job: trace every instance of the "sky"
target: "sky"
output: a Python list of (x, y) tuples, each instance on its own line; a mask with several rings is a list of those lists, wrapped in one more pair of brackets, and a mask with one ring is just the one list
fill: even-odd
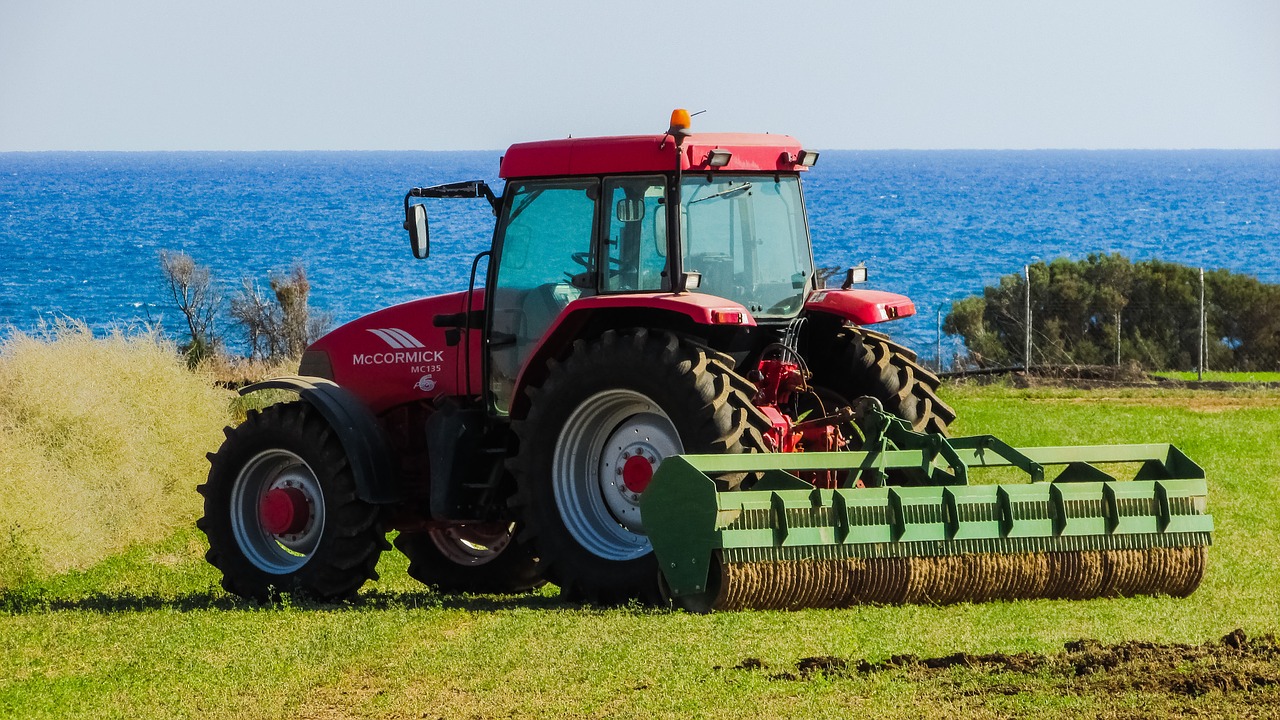
[(584, 2), (333, 2), (134, 0), (116, 3), (57, 0), (0, 0), (0, 151), (65, 150), (416, 150), (499, 149), (518, 141), (574, 136), (662, 132), (674, 107), (707, 112), (694, 118), (694, 130), (787, 133), (816, 149), (1280, 148), (1280, 1), (987, 0), (976, 2), (749, 2)]

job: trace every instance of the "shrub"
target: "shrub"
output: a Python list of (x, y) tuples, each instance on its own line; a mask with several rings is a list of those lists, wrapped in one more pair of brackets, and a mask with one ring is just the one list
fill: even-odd
[[(1092, 254), (1081, 260), (1057, 259), (1030, 265), (1033, 362), (1056, 364), (1110, 364), (1137, 363), (1150, 369), (1193, 369), (1199, 360), (1199, 269), (1157, 260), (1132, 261), (1121, 255)], [(1206, 360), (1209, 367), (1242, 371), (1280, 371), (1280, 285), (1262, 283), (1252, 276), (1214, 269), (1204, 274), (1206, 310)], [(943, 325), (946, 332), (964, 337), (970, 363), (982, 367), (1020, 363), (1024, 360), (1026, 283), (1020, 274), (1009, 274), (981, 293), (955, 302)]]
[(250, 350), (250, 359), (260, 359), (275, 363), (299, 358), (308, 345), (323, 334), (331, 323), (331, 317), (326, 313), (317, 311), (309, 306), (310, 284), (303, 266), (295, 265), (287, 274), (270, 273), (269, 280), (274, 302), (252, 278), (243, 278), (240, 290), (232, 297), (230, 315), (244, 329)]

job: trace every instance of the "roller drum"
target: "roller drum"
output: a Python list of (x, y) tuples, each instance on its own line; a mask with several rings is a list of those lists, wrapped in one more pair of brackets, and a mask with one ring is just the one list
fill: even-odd
[(1007, 553), (944, 555), (928, 557), (850, 558), (724, 562), (716, 556), (718, 588), (694, 602), (703, 610), (788, 610), (806, 608), (838, 608), (864, 604), (925, 604), (938, 605), (999, 600), (1051, 599), (1085, 599), (1147, 595), (1185, 597), (1197, 588), (1205, 572), (1205, 546), (1034, 553)]

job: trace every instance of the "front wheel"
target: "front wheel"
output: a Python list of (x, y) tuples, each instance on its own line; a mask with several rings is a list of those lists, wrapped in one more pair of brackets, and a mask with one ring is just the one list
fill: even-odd
[(723, 357), (666, 332), (634, 329), (622, 332), (609, 331), (593, 342), (578, 341), (566, 361), (553, 364), (542, 386), (529, 388), (530, 410), (526, 419), (515, 424), (520, 449), (511, 463), (519, 488), (513, 502), (524, 518), (525, 531), (521, 537), (541, 559), (544, 575), (570, 599), (609, 604), (635, 599), (659, 602), (658, 571), (639, 510), (639, 497), (664, 458), (679, 453), (733, 453), (762, 451), (769, 422), (751, 403), (752, 386), (732, 370)]
[(939, 377), (917, 362), (915, 353), (891, 341), (887, 336), (860, 328), (841, 328), (832, 337), (813, 340), (808, 364), (813, 373), (812, 384), (822, 393), (848, 404), (864, 395), (877, 398), (888, 412), (910, 422), (915, 431), (944, 434), (956, 415), (955, 411), (938, 397)]
[(196, 523), (209, 539), (208, 561), (223, 572), (222, 586), (230, 593), (265, 601), (277, 592), (290, 592), (327, 602), (351, 597), (366, 580), (376, 578), (375, 566), (386, 541), (377, 524), (377, 507), (357, 499), (354, 480), (342, 444), (323, 418), (307, 403), (299, 401), (271, 406), (261, 411), (251, 411), (244, 423), (226, 431), (226, 440), (217, 453), (210, 456), (211, 466), (207, 482), (197, 489), (204, 497), (204, 516)]

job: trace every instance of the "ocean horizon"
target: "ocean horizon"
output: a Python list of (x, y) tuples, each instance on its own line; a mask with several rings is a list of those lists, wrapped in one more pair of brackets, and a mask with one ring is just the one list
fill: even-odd
[[(484, 201), (431, 201), (432, 258), (414, 261), (401, 225), (403, 193), (412, 186), (482, 178), (499, 190), (498, 151), (59, 151), (0, 153), (0, 324), (28, 332), (59, 318), (82, 320), (96, 331), (149, 322), (176, 337), (185, 326), (167, 291), (157, 260), (160, 250), (181, 250), (210, 268), (218, 285), (228, 297), (246, 277), (265, 284), (268, 275), (302, 262), (312, 283), (312, 304), (341, 323), (390, 304), (465, 288), (471, 259), (489, 245), (494, 221)], [(933, 359), (938, 311), (1034, 261), (1118, 252), (1136, 260), (1157, 259), (1250, 274), (1265, 282), (1280, 283), (1280, 150), (825, 150), (804, 183), (816, 263), (821, 266), (869, 265), (871, 288), (906, 294), (916, 303), (917, 316), (877, 327)], [(245, 345), (224, 315), (219, 327), (234, 350)], [(960, 348), (958, 338), (943, 338), (942, 354), (948, 358)]]

